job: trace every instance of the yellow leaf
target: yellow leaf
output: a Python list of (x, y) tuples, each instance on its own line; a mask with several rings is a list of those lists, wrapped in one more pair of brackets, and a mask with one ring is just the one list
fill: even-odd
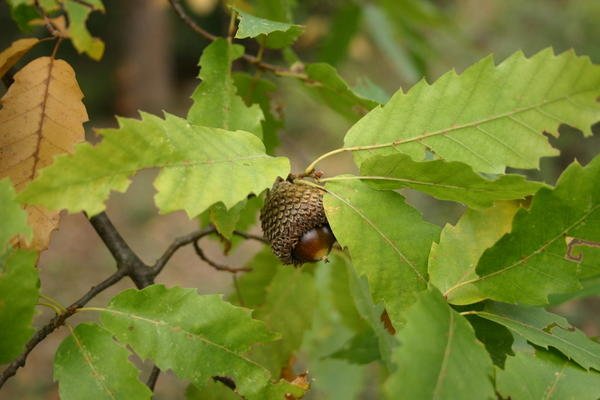
[(9, 47), (0, 53), (0, 78), (13, 66), (18, 62), (21, 57), (25, 54), (34, 46), (40, 41), (36, 38), (27, 38), (25, 39), (20, 39), (13, 42), (10, 47)]
[[(67, 62), (47, 57), (40, 57), (29, 63), (14, 76), (15, 81), (1, 100), (0, 119), (0, 178), (9, 176), (18, 192), (35, 178), (41, 169), (51, 164), (56, 155), (73, 152), (75, 144), (84, 140), (83, 123), (88, 120), (87, 112), (81, 100), (83, 95), (77, 83), (74, 71)], [(19, 242), (19, 246), (42, 250), (47, 248), (51, 232), (57, 227), (59, 219), (58, 212), (51, 212), (40, 207), (27, 205), (28, 221), (34, 232), (34, 237), (32, 243)]]

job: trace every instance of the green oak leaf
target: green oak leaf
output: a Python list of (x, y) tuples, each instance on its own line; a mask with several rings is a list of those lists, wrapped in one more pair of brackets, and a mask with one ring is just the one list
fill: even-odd
[(277, 115), (272, 106), (271, 98), (277, 89), (277, 85), (270, 81), (257, 76), (242, 72), (235, 72), (233, 77), (238, 93), (244, 100), (247, 105), (258, 104), (264, 115), (262, 122), (263, 141), (268, 154), (272, 154), (279, 143), (278, 131), (283, 128), (284, 124), (282, 115)]
[(80, 53), (86, 53), (91, 58), (95, 60), (100, 60), (103, 55), (105, 46), (103, 41), (98, 38), (92, 37), (86, 26), (86, 22), (91, 11), (99, 11), (104, 12), (104, 6), (100, 0), (85, 1), (86, 3), (79, 2), (75, 0), (64, 0), (61, 4), (69, 18), (68, 32), (75, 49)]
[(393, 324), (397, 329), (402, 323), (404, 310), (414, 302), (416, 292), (426, 289), (427, 284), (427, 259), (432, 242), (438, 238), (439, 228), (424, 221), (419, 213), (405, 202), (401, 195), (394, 192), (373, 190), (366, 183), (354, 180), (336, 182), (327, 182), (324, 200), (324, 208), (332, 230), (341, 246), (348, 248), (354, 266), (359, 276), (366, 276), (375, 302), (384, 304)]
[(309, 80), (304, 86), (306, 90), (330, 108), (351, 122), (355, 122), (373, 108), (378, 105), (375, 101), (362, 97), (353, 91), (338, 73), (335, 68), (328, 64), (324, 63), (314, 63), (306, 66), (306, 73)]
[(265, 296), (263, 304), (256, 308), (253, 314), (254, 318), (264, 321), (268, 329), (281, 334), (281, 338), (275, 341), (256, 345), (251, 353), (252, 359), (270, 370), (273, 375), (279, 374), (283, 367), (287, 365), (294, 352), (300, 347), (305, 332), (310, 329), (318, 298), (313, 277), (301, 269), (279, 267), (265, 291)]
[[(433, 244), (430, 252), (428, 269), (431, 283), (444, 293), (447, 301), (453, 304), (470, 304), (480, 301), (485, 298), (474, 284), (464, 284), (478, 277), (475, 271), (478, 262), (484, 251), (490, 247), (505, 234), (511, 230), (513, 217), (519, 209), (519, 204), (515, 202), (498, 202), (494, 206), (484, 210), (467, 210), (455, 225), (448, 224), (443, 228), (439, 242)], [(452, 289), (457, 286), (461, 287)]]
[(593, 368), (600, 371), (600, 344), (593, 341), (582, 332), (569, 324), (566, 319), (558, 315), (550, 313), (541, 308), (520, 306), (498, 303), (491, 303), (482, 311), (471, 312), (481, 317), (505, 326), (512, 332), (521, 336), (532, 343), (545, 348), (554, 347), (567, 357), (586, 369)]
[(485, 297), (504, 302), (531, 304), (544, 304), (548, 302), (548, 294), (573, 292), (580, 288), (577, 276), (578, 267), (576, 261), (566, 258), (567, 250), (566, 236), (600, 242), (600, 161), (600, 157), (597, 157), (584, 168), (575, 161), (561, 175), (554, 190), (543, 188), (534, 196), (529, 210), (522, 209), (514, 216), (512, 231), (483, 253), (476, 270), (478, 277), (454, 286), (454, 290), (466, 283), (473, 283)]
[(237, 278), (237, 284), (241, 298), (238, 298), (238, 293), (233, 293), (229, 296), (229, 300), (241, 305), (255, 309), (262, 305), (266, 301), (267, 289), (277, 272), (281, 269), (285, 267), (273, 253), (269, 247), (265, 247), (255, 255), (245, 266), (252, 270), (244, 274)]
[(514, 342), (514, 338), (511, 332), (504, 326), (488, 320), (470, 315), (465, 316), (473, 328), (476, 336), (479, 341), (483, 343), (491, 358), (494, 364), (504, 369), (505, 361), (508, 355), (514, 355), (512, 348)]
[(558, 155), (558, 151), (550, 146), (544, 132), (556, 134), (560, 124), (565, 123), (582, 130), (587, 135), (591, 135), (591, 125), (600, 120), (600, 106), (596, 100), (600, 92), (600, 66), (592, 64), (588, 57), (578, 57), (572, 51), (556, 55), (549, 48), (527, 59), (520, 51), (496, 66), (492, 57), (485, 58), (458, 75), (452, 70), (430, 85), (423, 79), (407, 92), (398, 91), (386, 105), (374, 109), (354, 125), (346, 134), (344, 147), (355, 150), (354, 159), (359, 166), (368, 158), (378, 154), (404, 153), (419, 161), (423, 160), (427, 149), (446, 161), (460, 161), (473, 167), (477, 172), (502, 173), (506, 166), (518, 168), (537, 168), (541, 157)]
[(597, 400), (600, 396), (600, 373), (595, 371), (586, 371), (570, 361), (550, 351), (537, 350), (533, 352), (517, 352), (515, 356), (507, 358), (505, 369), (497, 369), (496, 384), (498, 392), (505, 398), (509, 398), (513, 400), (536, 400), (540, 399), (551, 400), (573, 399), (582, 400)]
[(264, 323), (252, 319), (249, 310), (234, 306), (224, 301), (217, 295), (198, 295), (195, 289), (172, 288), (168, 289), (161, 285), (153, 285), (141, 290), (128, 290), (117, 295), (101, 313), (102, 325), (113, 334), (119, 341), (128, 345), (143, 359), (151, 359), (162, 370), (170, 369), (181, 378), (188, 379), (200, 387), (213, 376), (224, 376), (234, 380), (238, 393), (248, 398), (268, 398), (272, 393), (290, 389), (286, 382), (271, 383), (271, 373), (243, 354), (255, 343), (273, 340), (275, 336), (267, 331)]
[(59, 384), (59, 391), (61, 399), (67, 400), (72, 399), (129, 399), (133, 400), (142, 399), (149, 399), (153, 396), (149, 388), (139, 380), (140, 371), (129, 360), (130, 352), (122, 345), (115, 342), (110, 332), (95, 324), (79, 324), (61, 344), (56, 352), (54, 362), (54, 378)]
[[(396, 334), (402, 345), (396, 348), (392, 357), (397, 365), (397, 370), (390, 375), (385, 385), (386, 392), (391, 399), (496, 399), (491, 379), (493, 368), (492, 361), (481, 343), (476, 339), (473, 329), (466, 319), (450, 307), (435, 288), (419, 294), (417, 300), (405, 314), (407, 324)], [(464, 375), (468, 370), (468, 378)]]
[(77, 146), (74, 154), (57, 158), (53, 164), (41, 172), (40, 176), (19, 194), (19, 199), (29, 204), (41, 204), (51, 209), (65, 208), (72, 212), (83, 210), (93, 216), (104, 209), (104, 203), (111, 190), (125, 191), (130, 182), (130, 176), (142, 168), (160, 167), (160, 172), (154, 184), (158, 192), (154, 200), (162, 213), (184, 209), (192, 218), (219, 201), (229, 208), (246, 198), (249, 193), (260, 193), (271, 185), (278, 176), (287, 176), (289, 169), (289, 161), (283, 157), (274, 158), (265, 154), (263, 145), (257, 137), (247, 132), (226, 130), (192, 125), (184, 119), (168, 114), (165, 119), (143, 113), (141, 120), (119, 119), (120, 128), (99, 130), (104, 139), (99, 145), (82, 144)]
[(256, 38), (262, 44), (269, 48), (278, 49), (289, 46), (294, 43), (304, 30), (302, 26), (289, 23), (276, 21), (258, 17), (238, 9), (234, 8), (239, 20), (239, 23), (235, 38), (241, 39), (248, 38)]
[(394, 349), (398, 344), (396, 337), (389, 331), (383, 321), (383, 314), (385, 310), (383, 306), (374, 304), (369, 289), (368, 281), (365, 277), (359, 278), (356, 271), (349, 261), (346, 261), (346, 267), (350, 292), (354, 300), (354, 304), (358, 313), (364, 320), (367, 324), (366, 332), (371, 332), (376, 337), (381, 360), (388, 371), (392, 371), (394, 368), (391, 358)]
[(27, 222), (27, 214), (15, 200), (16, 194), (14, 189), (9, 179), (5, 178), (0, 181), (0, 204), (3, 204), (0, 208), (0, 221), (3, 221), (0, 225), (0, 257), (8, 250), (9, 242), (16, 235), (22, 235), (27, 239), (31, 239), (32, 231)]
[(244, 51), (243, 46), (229, 43), (225, 38), (218, 38), (208, 46), (203, 52), (199, 62), (201, 68), (199, 77), (202, 81), (191, 96), (193, 103), (188, 112), (187, 118), (190, 123), (207, 127), (220, 128), (232, 131), (242, 130), (254, 133), (257, 137), (262, 138), (261, 121), (264, 117), (259, 105), (247, 106), (237, 92), (232, 75), (231, 69), (232, 63), (243, 55)]
[(380, 353), (379, 342), (377, 337), (372, 330), (366, 330), (355, 335), (340, 349), (328, 356), (335, 359), (342, 359), (354, 364), (367, 364), (373, 361), (379, 360), (382, 358)]
[(27, 250), (10, 250), (0, 256), (0, 327), (0, 364), (10, 361), (22, 351), (27, 341), (33, 333), (32, 321), (38, 299), (39, 281), (38, 271), (35, 265), (38, 257), (37, 253)]
[(365, 160), (361, 165), (361, 177), (374, 187), (380, 189), (392, 189), (409, 188), (423, 192), (442, 200), (448, 200), (462, 203), (468, 207), (482, 209), (492, 206), (494, 201), (505, 200), (522, 199), (534, 193), (545, 185), (538, 182), (527, 181), (523, 175), (502, 175), (493, 180), (487, 179), (473, 171), (471, 167), (460, 162), (449, 162), (442, 160), (436, 160), (421, 162), (413, 161), (407, 154), (395, 154), (386, 156), (378, 156)]
[(222, 383), (211, 378), (201, 387), (191, 384), (186, 388), (185, 397), (186, 400), (239, 400), (242, 398), (231, 389)]

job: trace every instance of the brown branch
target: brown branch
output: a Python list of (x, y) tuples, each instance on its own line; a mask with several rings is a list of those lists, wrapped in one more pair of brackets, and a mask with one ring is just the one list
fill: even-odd
[(126, 274), (130, 277), (139, 289), (140, 289), (152, 284), (156, 275), (153, 270), (142, 261), (128, 245), (114, 226), (105, 212), (99, 214), (90, 218), (89, 221), (116, 261), (118, 270), (124, 270)]
[(66, 319), (75, 314), (77, 310), (85, 305), (98, 294), (120, 281), (126, 274), (124, 270), (118, 270), (99, 284), (93, 287), (83, 296), (68, 307), (65, 312), (55, 315), (48, 323), (38, 330), (30, 340), (26, 344), (24, 352), (19, 355), (14, 361), (10, 363), (0, 375), (0, 389), (8, 379), (16, 374), (17, 370), (25, 365), (27, 357), (32, 350), (51, 333), (53, 332), (65, 323)]
[(213, 41), (218, 37), (205, 30), (194, 22), (187, 14), (178, 0), (169, 0), (171, 6), (175, 11), (181, 20), (193, 30), (208, 40)]
[(255, 235), (239, 231), (238, 232), (237, 230), (233, 232), (233, 235), (241, 237), (247, 240), (253, 240), (258, 241), (262, 243), (268, 244), (269, 242), (262, 236)]
[(154, 275), (155, 276), (159, 274), (167, 263), (178, 249), (184, 246), (192, 243), (203, 237), (216, 232), (216, 230), (213, 226), (205, 229), (195, 231), (188, 234), (175, 239), (171, 245), (167, 248), (161, 257), (157, 260), (152, 268)]
[[(261, 61), (263, 56), (259, 57), (245, 53), (241, 56), (244, 60), (260, 69), (271, 72), (276, 75), (292, 77), (311, 83), (316, 83), (308, 77), (305, 73), (282, 67)], [(201, 27), (189, 17), (180, 3), (179, 0), (169, 0), (171, 6), (182, 21), (195, 32), (206, 39), (213, 41), (219, 37), (212, 34)]]
[(154, 365), (146, 383), (149, 389), (153, 392), (157, 381), (161, 371), (156, 365)]
[(199, 258), (200, 258), (208, 264), (215, 269), (219, 271), (223, 271), (235, 274), (239, 272), (248, 272), (252, 270), (251, 268), (233, 268), (223, 264), (220, 264), (208, 258), (200, 247), (197, 239), (193, 244), (195, 251)]

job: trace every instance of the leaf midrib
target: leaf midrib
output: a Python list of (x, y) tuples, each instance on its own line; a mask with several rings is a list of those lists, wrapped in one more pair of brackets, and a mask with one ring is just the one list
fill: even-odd
[(345, 149), (355, 151), (370, 150), (379, 148), (392, 147), (417, 141), (419, 142), (430, 137), (451, 133), (463, 129), (474, 127), (478, 127), (483, 124), (516, 115), (536, 109), (548, 118), (553, 119), (559, 123), (563, 123), (563, 120), (548, 113), (541, 110), (540, 108), (547, 105), (562, 101), (573, 101), (569, 98), (589, 93), (594, 93), (598, 90), (594, 88), (573, 93), (551, 100), (543, 101), (529, 106), (518, 108), (514, 110), (486, 118), (475, 121), (453, 126), (435, 131), (403, 139), (399, 139), (391, 142), (379, 144), (356, 146), (349, 146)]
[(337, 194), (326, 188), (324, 188), (325, 191), (335, 197), (339, 200), (345, 204), (351, 209), (362, 219), (380, 236), (385, 240), (388, 244), (413, 271), (419, 279), (423, 282), (427, 283), (427, 280), (425, 278), (416, 267), (403, 253), (394, 243), (389, 237), (378, 228), (376, 224), (371, 221), (371, 220), (352, 204), (348, 201)]
[(107, 308), (102, 310), (103, 312), (107, 312), (131, 318), (131, 319), (143, 321), (158, 327), (159, 326), (164, 326), (173, 329), (179, 329), (183, 332), (188, 333), (202, 342), (215, 347), (242, 360), (251, 364), (264, 371), (264, 368), (252, 360), (245, 357), (229, 349), (223, 345), (219, 344), (208, 339), (195, 332), (192, 332), (181, 326), (175, 325), (169, 322), (158, 319), (153, 319), (130, 313), (113, 309)]

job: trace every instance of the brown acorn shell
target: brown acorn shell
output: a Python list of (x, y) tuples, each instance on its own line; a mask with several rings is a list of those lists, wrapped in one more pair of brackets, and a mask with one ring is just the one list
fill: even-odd
[(260, 217), (264, 237), (270, 242), (274, 254), (285, 264), (301, 264), (302, 262), (293, 258), (293, 250), (303, 235), (310, 230), (328, 224), (323, 207), (323, 192), (317, 188), (311, 186), (284, 181), (280, 178), (275, 183), (268, 193)]

